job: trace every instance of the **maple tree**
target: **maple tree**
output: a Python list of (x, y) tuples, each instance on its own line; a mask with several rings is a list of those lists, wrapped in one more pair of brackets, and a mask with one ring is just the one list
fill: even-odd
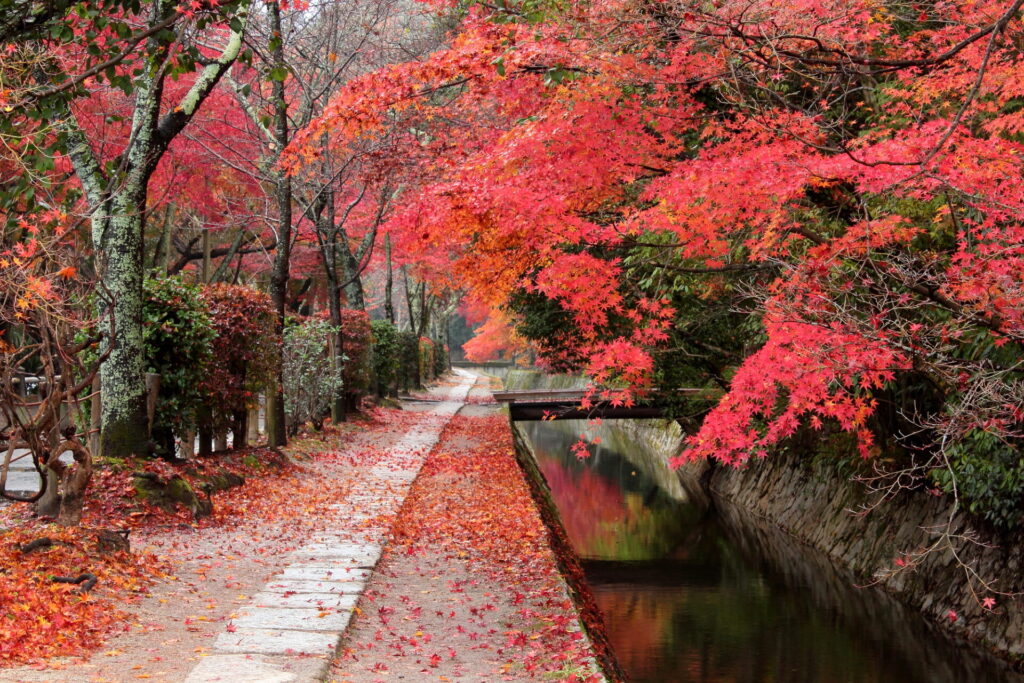
[[(147, 433), (142, 361), (142, 286), (144, 275), (142, 244), (150, 179), (170, 144), (184, 129), (242, 50), (242, 34), (248, 12), (248, 2), (223, 4), (212, 15), (200, 6), (180, 6), (174, 2), (154, 2), (131, 18), (141, 24), (148, 37), (130, 65), (117, 65), (126, 71), (109, 74), (106, 79), (132, 96), (129, 126), (121, 126), (120, 134), (99, 150), (88, 134), (89, 122), (83, 120), (90, 104), (96, 106), (95, 99), (78, 108), (69, 103), (58, 121), (59, 138), (83, 190), (96, 253), (102, 256), (99, 262), (104, 288), (100, 290), (118, 323), (108, 331), (111, 354), (100, 370), (104, 389), (102, 436), (105, 450), (117, 455), (146, 452)], [(222, 48), (214, 52), (203, 49), (201, 39), (193, 43), (188, 29), (175, 23), (195, 21), (197, 30), (213, 23), (208, 40), (223, 37)], [(172, 74), (185, 76), (189, 82), (172, 104), (164, 101), (166, 80)], [(67, 51), (58, 55), (72, 61), (77, 51), (66, 45)]]
[(864, 0), (826, 2), (721, 2), (649, 6), (633, 2), (472, 5), (444, 48), (421, 60), (394, 65), (349, 82), (292, 146), (286, 163), (299, 169), (399, 122), (424, 132), (417, 185), (385, 225), (399, 252), (440, 268), (477, 302), (505, 316), (551, 365), (585, 370), (595, 382), (598, 397), (633, 402), (657, 383), (662, 390), (686, 384), (727, 389), (719, 400), (702, 400), (693, 436), (679, 462), (705, 456), (736, 465), (765, 454), (801, 429), (848, 432), (865, 458), (893, 445), (906, 448), (919, 486), (935, 470), (969, 477), (950, 457), (957, 444), (979, 431), (996, 432), (1018, 460), (1024, 418), (1019, 361), (1024, 340), (1020, 171), (1020, 2), (877, 3)]
[[(93, 291), (93, 281), (79, 272), (76, 266), (77, 239), (61, 211), (49, 211), (32, 216), (36, 222), (23, 222), (0, 253), (0, 443), (5, 451), (0, 469), (0, 494), (7, 499), (35, 503), (40, 514), (56, 517), (62, 525), (77, 525), (81, 515), (85, 492), (93, 472), (92, 454), (76, 423), (84, 413), (82, 405), (104, 356), (94, 353), (88, 359), (82, 352), (101, 341), (96, 329), (99, 320), (88, 314), (86, 304)], [(21, 494), (7, 489), (7, 479), (12, 462), (28, 457), (41, 481), (38, 491)], [(67, 466), (59, 457), (67, 450), (73, 454), (73, 463)], [(37, 384), (34, 391), (27, 385), (32, 380)]]

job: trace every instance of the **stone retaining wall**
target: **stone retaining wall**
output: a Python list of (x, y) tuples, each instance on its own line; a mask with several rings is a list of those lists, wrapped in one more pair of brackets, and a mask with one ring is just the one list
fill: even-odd
[[(742, 469), (717, 467), (705, 479), (714, 499), (730, 503), (777, 526), (808, 545), (826, 554), (833, 562), (854, 572), (861, 581), (868, 582), (893, 567), (901, 554), (924, 547), (936, 539), (925, 530), (946, 526), (952, 512), (948, 497), (935, 497), (923, 492), (906, 493), (865, 514), (856, 514), (871, 502), (860, 483), (853, 482), (826, 463), (812, 463), (793, 455), (776, 455)], [(933, 622), (1011, 660), (1024, 664), (1024, 601), (995, 595), (996, 607), (989, 612), (978, 601), (989, 595), (962, 565), (967, 563), (982, 578), (996, 581), (996, 589), (1010, 593), (1024, 591), (1024, 544), (1018, 539), (995, 538), (978, 533), (985, 546), (958, 539), (951, 549), (939, 549), (925, 556), (913, 571), (903, 571), (879, 579), (880, 585), (904, 603), (924, 612)], [(703, 463), (684, 467), (680, 475), (689, 486), (695, 486), (708, 467)], [(954, 514), (950, 528), (954, 535), (975, 531), (964, 514)], [(972, 582), (977, 596), (972, 595)]]

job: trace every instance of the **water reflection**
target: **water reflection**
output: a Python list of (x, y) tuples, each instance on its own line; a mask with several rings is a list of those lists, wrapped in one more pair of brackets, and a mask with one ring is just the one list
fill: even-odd
[(648, 471), (658, 465), (645, 453), (621, 453), (602, 447), (588, 461), (580, 462), (568, 450), (583, 426), (566, 422), (524, 424), (569, 536), (582, 559), (596, 601), (605, 615), (608, 635), (623, 670), (635, 683), (706, 682), (881, 683), (1024, 682), (1000, 663), (959, 646), (937, 633), (918, 615), (880, 591), (853, 588), (852, 579), (773, 528), (758, 524), (740, 511), (719, 505), (712, 508), (685, 501), (685, 494), (667, 492), (656, 483), (662, 474)]

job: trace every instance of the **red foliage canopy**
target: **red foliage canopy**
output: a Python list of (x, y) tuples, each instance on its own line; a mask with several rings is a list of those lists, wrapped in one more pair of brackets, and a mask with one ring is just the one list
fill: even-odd
[(400, 249), (454, 279), (480, 302), (500, 310), (517, 290), (543, 294), (570, 315), (590, 375), (599, 383), (624, 382), (639, 390), (651, 384), (655, 362), (676, 322), (669, 300), (674, 278), (638, 282), (627, 264), (600, 254), (655, 239), (677, 269), (706, 272), (711, 286), (728, 269), (752, 267), (779, 273), (756, 293), (766, 341), (735, 367), (729, 391), (694, 438), (688, 457), (711, 455), (735, 464), (791, 435), (798, 426), (828, 420), (859, 436), (862, 453), (872, 451), (868, 420), (876, 408), (875, 394), (902, 370), (924, 367), (952, 396), (967, 376), (983, 384), (965, 418), (938, 418), (954, 439), (977, 427), (1021, 433), (1021, 387), (1002, 361), (965, 362), (1009, 345), (1018, 361), (1024, 340), (1024, 213), (1021, 78), (1019, 5), (990, 1), (881, 6), (871, 0), (687, 3), (670, 6), (613, 0), (551, 7), (472, 7), (446, 50), (350, 82), (291, 151), (294, 168), (320, 155), (325, 136), (332, 151), (399, 123), (425, 131), (421, 146), (432, 152), (388, 227)]

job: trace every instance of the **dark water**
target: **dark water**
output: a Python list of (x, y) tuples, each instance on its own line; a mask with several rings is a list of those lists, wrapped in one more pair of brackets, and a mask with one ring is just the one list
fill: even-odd
[(579, 431), (550, 423), (527, 424), (539, 462), (574, 547), (580, 555), (596, 602), (604, 613), (609, 639), (622, 669), (634, 683), (708, 682), (735, 683), (787, 682), (798, 683), (948, 683), (1024, 682), (1000, 663), (954, 642), (931, 629), (921, 616), (878, 590), (854, 587), (854, 579), (778, 531), (750, 519), (741, 511), (688, 503), (666, 493), (644, 469), (643, 460), (602, 448), (584, 463), (568, 451)]

